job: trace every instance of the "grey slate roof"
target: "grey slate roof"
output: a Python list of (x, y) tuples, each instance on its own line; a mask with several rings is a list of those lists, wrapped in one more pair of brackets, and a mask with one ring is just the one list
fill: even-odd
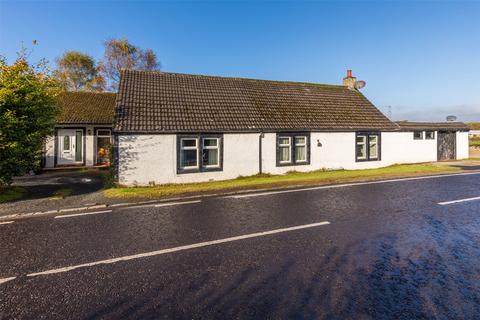
[(123, 70), (121, 74), (114, 125), (115, 132), (148, 133), (200, 132), (241, 132), (313, 130), (324, 131), (387, 130), (397, 130), (398, 126), (389, 120), (370, 102), (359, 92), (340, 85), (326, 85), (310, 83), (290, 82), (194, 75), (160, 72)]
[(442, 130), (463, 131), (468, 131), (469, 129), (468, 125), (464, 123), (460, 122), (420, 122), (400, 121), (395, 122), (399, 125), (400, 129), (404, 131), (409, 130), (407, 131), (418, 130)]
[(100, 93), (96, 92), (63, 92), (58, 98), (58, 104), (60, 108), (60, 113), (56, 120), (57, 124), (106, 124), (113, 125), (116, 94), (114, 93), (108, 93), (104, 92)]

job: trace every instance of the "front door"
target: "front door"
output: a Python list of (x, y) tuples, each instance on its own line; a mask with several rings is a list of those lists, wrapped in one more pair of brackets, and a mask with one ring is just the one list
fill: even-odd
[(83, 163), (83, 131), (76, 129), (59, 129), (58, 132), (57, 165), (72, 165), (79, 164)]
[(456, 159), (456, 132), (439, 131), (437, 136), (438, 156), (438, 160), (452, 160)]

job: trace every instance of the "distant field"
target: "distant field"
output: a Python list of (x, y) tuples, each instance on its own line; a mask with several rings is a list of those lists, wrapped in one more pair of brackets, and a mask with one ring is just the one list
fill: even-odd
[(470, 138), (469, 143), (470, 146), (476, 146), (480, 147), (480, 137), (476, 137), (474, 138)]
[(470, 130), (480, 130), (480, 122), (471, 122), (466, 124), (469, 126)]

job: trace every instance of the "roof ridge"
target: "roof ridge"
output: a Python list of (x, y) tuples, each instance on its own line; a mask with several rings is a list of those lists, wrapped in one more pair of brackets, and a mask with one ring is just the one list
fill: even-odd
[(259, 82), (278, 83), (297, 84), (301, 84), (319, 86), (324, 86), (340, 88), (347, 88), (346, 86), (339, 84), (330, 84), (310, 82), (295, 81), (285, 80), (279, 80), (259, 79), (243, 77), (235, 77), (223, 76), (211, 75), (193, 74), (173, 72), (158, 71), (152, 70), (142, 70), (126, 69), (122, 69), (121, 72), (140, 73), (152, 74), (157, 75), (169, 75), (187, 77), (210, 78), (230, 79), (241, 80), (245, 80)]

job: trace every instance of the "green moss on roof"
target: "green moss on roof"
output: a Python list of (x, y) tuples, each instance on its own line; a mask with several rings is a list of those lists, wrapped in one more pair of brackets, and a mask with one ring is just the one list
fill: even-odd
[(123, 70), (121, 74), (114, 127), (117, 132), (200, 132), (204, 131), (215, 132), (241, 131), (320, 130), (397, 130), (397, 126), (388, 119), (369, 101), (359, 92), (342, 85), (328, 85), (312, 83), (209, 76), (147, 71)]
[(104, 92), (100, 93), (96, 92), (63, 92), (58, 99), (58, 104), (61, 111), (56, 120), (57, 124), (112, 124), (114, 119), (116, 93)]

